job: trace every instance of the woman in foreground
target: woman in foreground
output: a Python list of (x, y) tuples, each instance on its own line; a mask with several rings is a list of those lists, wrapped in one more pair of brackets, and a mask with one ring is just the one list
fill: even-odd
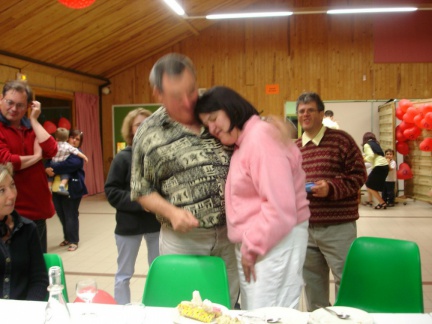
[(258, 112), (251, 104), (230, 88), (222, 87), (214, 87), (206, 92), (198, 101), (195, 110), (196, 114), (212, 135), (219, 139), (223, 145), (235, 146), (225, 187), (226, 213), (229, 239), (236, 244), (236, 250), (240, 279), (242, 309), (251, 309), (274, 306), (297, 308), (303, 286), (302, 269), (305, 257), (308, 235), (308, 220), (310, 215), (305, 188), (305, 174), (301, 166), (302, 158), (299, 149), (291, 142), (283, 139), (279, 130), (273, 125), (260, 119)]

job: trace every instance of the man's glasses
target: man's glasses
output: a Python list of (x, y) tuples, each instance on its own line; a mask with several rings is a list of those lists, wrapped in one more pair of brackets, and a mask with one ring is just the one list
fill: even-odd
[(318, 109), (313, 108), (309, 108), (307, 109), (302, 109), (297, 111), (298, 115), (312, 114), (313, 113), (318, 112)]
[(15, 103), (14, 101), (7, 99), (3, 99), (3, 100), (6, 104), (8, 108), (12, 108), (14, 106), (18, 109), (25, 109), (29, 106), (28, 105), (27, 103)]

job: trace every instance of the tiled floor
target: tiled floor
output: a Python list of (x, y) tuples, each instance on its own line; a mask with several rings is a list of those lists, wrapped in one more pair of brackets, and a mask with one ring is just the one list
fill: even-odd
[[(66, 248), (57, 246), (63, 239), (60, 224), (56, 215), (48, 221), (48, 252), (61, 254), (65, 268), (68, 293), (71, 301), (75, 299), (74, 285), (80, 279), (86, 277), (92, 277), (97, 280), (99, 288), (113, 294), (113, 285), (116, 268), (116, 260), (117, 252), (113, 234), (115, 225), (114, 209), (107, 203), (104, 193), (84, 198), (80, 207), (80, 244), (78, 250), (74, 252), (68, 252)], [(411, 240), (418, 243), (421, 253), (425, 312), (432, 312), (432, 205), (424, 202), (409, 200), (406, 206), (400, 203), (395, 207), (384, 210), (375, 210), (369, 207), (360, 206), (360, 218), (358, 222), (358, 236), (376, 236)], [(145, 245), (143, 241), (135, 271), (135, 275), (131, 282), (132, 301), (141, 301), (142, 294), (148, 269)], [(331, 295), (332, 301), (335, 295)]]

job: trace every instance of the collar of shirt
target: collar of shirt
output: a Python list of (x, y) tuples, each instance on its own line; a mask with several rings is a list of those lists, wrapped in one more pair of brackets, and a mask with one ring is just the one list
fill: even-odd
[(311, 141), (317, 146), (318, 146), (323, 137), (326, 130), (326, 127), (324, 126), (323, 125), (317, 135), (313, 138), (311, 138), (304, 132), (302, 135), (302, 146), (304, 146), (310, 141)]

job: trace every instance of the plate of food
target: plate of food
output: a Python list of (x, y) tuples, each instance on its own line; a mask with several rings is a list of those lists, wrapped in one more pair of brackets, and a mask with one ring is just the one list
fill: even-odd
[(206, 300), (202, 301), (201, 297), (198, 291), (193, 291), (193, 297), (191, 301), (183, 301), (175, 308), (174, 313), (173, 319), (174, 323), (179, 324), (186, 324), (209, 323), (217, 323), (216, 320), (224, 314), (228, 314), (228, 310), (225, 306)]
[[(373, 317), (368, 313), (360, 309), (356, 308), (341, 306), (331, 306), (326, 309), (322, 308), (316, 310), (311, 313), (309, 317), (308, 323), (313, 324), (336, 324), (340, 323), (347, 324), (373, 324)], [(340, 318), (336, 315), (341, 313), (341, 317), (346, 317), (344, 318)], [(337, 314), (333, 313), (336, 312)]]

